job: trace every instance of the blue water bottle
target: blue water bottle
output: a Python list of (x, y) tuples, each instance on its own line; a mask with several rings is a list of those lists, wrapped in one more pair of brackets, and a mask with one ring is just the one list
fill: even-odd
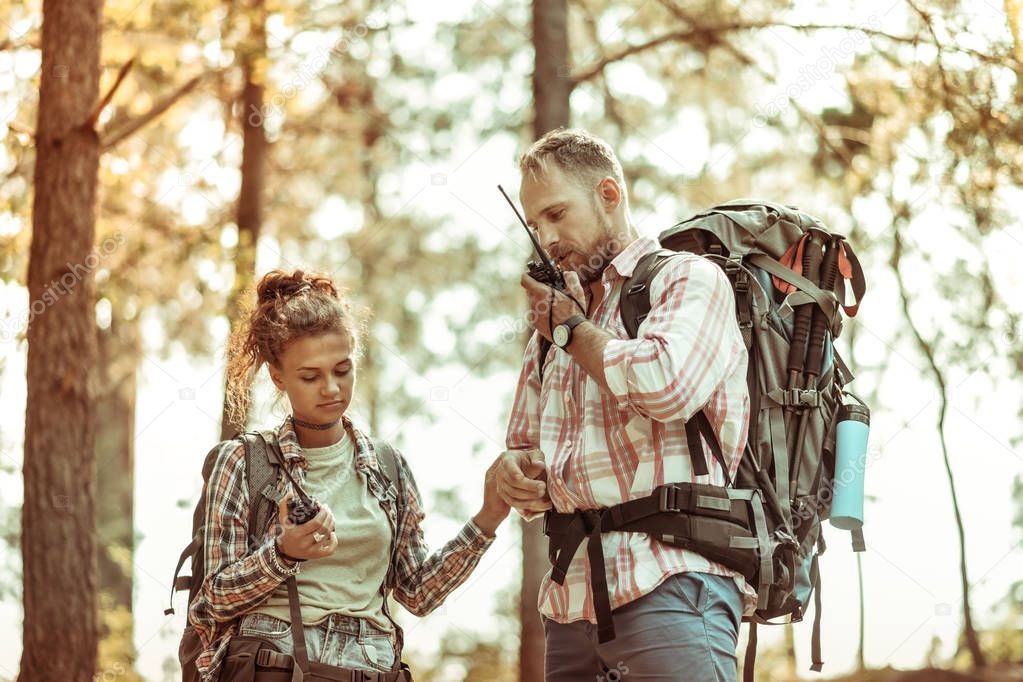
[(830, 519), (831, 526), (846, 530), (856, 530), (863, 526), (864, 482), (870, 415), (869, 408), (862, 404), (842, 404), (838, 410), (836, 432), (836, 452), (834, 490)]

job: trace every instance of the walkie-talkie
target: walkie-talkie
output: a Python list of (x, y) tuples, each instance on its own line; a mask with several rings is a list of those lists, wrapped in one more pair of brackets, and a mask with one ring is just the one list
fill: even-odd
[(281, 452), (276, 444), (268, 443), (281, 468), (299, 497), (298, 499), (292, 498), (288, 500), (287, 505), (288, 512), (287, 517), (288, 522), (294, 525), (301, 525), (313, 519), (319, 512), (321, 508), (317, 500), (305, 493), (291, 474)]
[(555, 289), (562, 291), (567, 290), (562, 270), (552, 262), (550, 258), (540, 244), (533, 231), (528, 226), (519, 211), (501, 185), (499, 183), (498, 188), (514, 212), (529, 236), (539, 260), (532, 260), (527, 263), (528, 273), (534, 279)]

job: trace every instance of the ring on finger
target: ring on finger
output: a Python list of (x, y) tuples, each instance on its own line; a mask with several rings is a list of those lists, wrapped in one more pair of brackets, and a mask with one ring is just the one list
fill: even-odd
[(317, 532), (314, 532), (312, 536), (313, 540), (317, 543), (321, 543), (325, 537), (326, 536), (321, 533)]

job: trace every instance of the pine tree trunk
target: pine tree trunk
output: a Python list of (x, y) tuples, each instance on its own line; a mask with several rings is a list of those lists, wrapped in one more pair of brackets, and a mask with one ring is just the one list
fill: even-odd
[(569, 44), (567, 29), (567, 0), (533, 0), (533, 40), (535, 52), (535, 62), (532, 82), (535, 109), (534, 134), (536, 138), (556, 128), (569, 126), (571, 121), (570, 96), (573, 85), (570, 75)]
[[(266, 15), (263, 0), (251, 0), (245, 7), (250, 27), (249, 41), (239, 49), (242, 69), (245, 82), (241, 98), (241, 121), (243, 132), (243, 148), (241, 168), (241, 181), (237, 212), (238, 243), (235, 258), (235, 272), (232, 292), (228, 302), (227, 313), (232, 332), (238, 323), (241, 300), (249, 291), (255, 279), (256, 251), (262, 226), (263, 204), (263, 192), (267, 143), (265, 132), (264, 87), (264, 64), (266, 57)], [(246, 428), (246, 418), (231, 419), (225, 402), (222, 418), (221, 440), (231, 438)]]
[[(569, 97), (573, 86), (569, 74), (569, 46), (567, 28), (567, 0), (533, 0), (533, 40), (535, 52), (535, 63), (533, 77), (533, 91), (535, 114), (533, 133), (536, 139), (554, 128), (567, 127), (570, 123)], [(520, 635), (519, 682), (541, 682), (544, 678), (544, 660), (545, 638), (541, 620), (537, 612), (537, 598), (541, 580), (548, 571), (547, 542), (539, 520), (529, 523), (521, 522), (523, 557), (520, 609), (521, 628)]]
[(99, 253), (94, 252), (96, 191), (100, 144), (91, 116), (99, 98), (102, 0), (43, 0), (42, 59), (34, 176), (33, 231), (28, 272), (28, 289), (31, 311), (27, 334), (27, 402), (24, 447), (24, 500), (21, 534), (24, 592), (23, 648), (19, 681), (91, 680), (96, 671), (98, 634), (95, 523), (95, 366), (97, 349), (94, 304), (94, 275)]
[(126, 627), (115, 631), (102, 633), (104, 640), (113, 639), (115, 646), (108, 646), (107, 662), (118, 662), (127, 670), (133, 668), (136, 656), (133, 645), (132, 611), (134, 536), (133, 514), (134, 484), (134, 435), (137, 386), (136, 377), (140, 347), (138, 328), (136, 322), (118, 320), (115, 315), (109, 328), (98, 333), (98, 368), (97, 425), (96, 429), (98, 568), (99, 586), (103, 611), (125, 613), (130, 617), (113, 619), (119, 623), (126, 623)]
[(785, 660), (784, 667), (784, 673), (787, 680), (794, 680), (798, 678), (797, 671), (797, 664), (795, 648), (795, 640), (794, 625), (790, 622), (783, 624), (784, 636), (784, 656)]

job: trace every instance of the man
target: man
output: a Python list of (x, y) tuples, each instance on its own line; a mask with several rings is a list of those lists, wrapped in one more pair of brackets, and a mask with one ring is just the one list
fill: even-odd
[[(723, 272), (707, 259), (689, 254), (674, 255), (650, 282), (651, 311), (632, 340), (625, 333), (618, 308), (622, 280), (632, 274), (639, 258), (660, 248), (655, 238), (640, 237), (629, 217), (627, 191), (620, 163), (607, 143), (581, 130), (559, 130), (547, 134), (522, 155), (520, 196), (527, 222), (536, 230), (542, 245), (564, 271), (569, 296), (524, 275), (521, 282), (531, 301), (529, 318), (536, 331), (527, 346), (507, 433), (507, 450), (498, 473), (498, 491), (528, 519), (550, 508), (562, 513), (599, 509), (650, 495), (657, 485), (675, 482), (726, 484), (721, 464), (708, 457), (709, 475), (694, 475), (684, 425), (701, 408), (711, 422), (733, 481), (745, 442), (749, 416), (746, 351), (735, 319), (733, 293)], [(737, 635), (742, 613), (752, 613), (756, 593), (737, 573), (688, 550), (670, 546), (644, 533), (608, 532), (601, 539), (615, 637), (598, 636), (590, 560), (584, 547), (576, 552), (560, 585), (548, 574), (540, 587), (539, 608), (546, 632), (546, 682), (588, 682), (621, 678), (667, 681), (735, 680)], [(553, 341), (540, 372), (540, 337)]]

